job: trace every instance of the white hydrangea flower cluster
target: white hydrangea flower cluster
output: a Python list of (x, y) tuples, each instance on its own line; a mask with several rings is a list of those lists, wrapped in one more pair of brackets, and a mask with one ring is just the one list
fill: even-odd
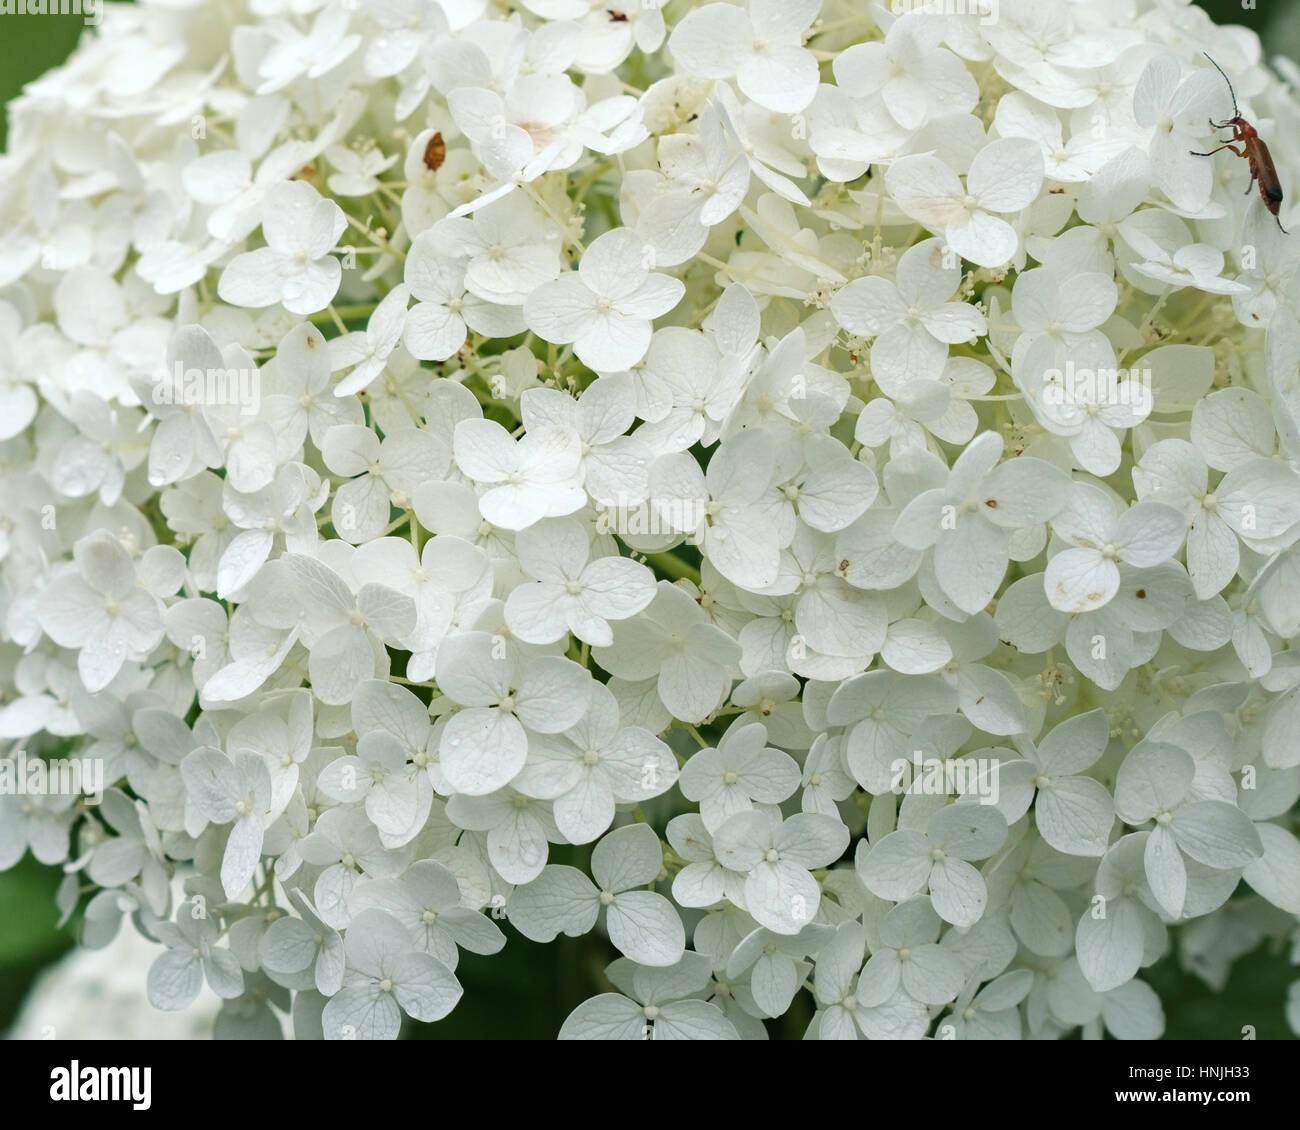
[(1008, 0), (981, 6), (843, 1), (147, 0), (109, 8), (97, 34), (13, 105), (0, 256), (0, 734), (8, 753), (101, 765), (104, 797), (13, 789), (0, 796), (0, 869), (31, 853), (66, 870), (60, 909), (84, 911), (86, 946), (107, 946), (125, 918), (158, 943), (147, 992), (160, 1009), (185, 1009), (206, 985), (225, 1001), (219, 1032), (263, 1034), (286, 1012), (300, 1036), (386, 1038), (456, 1007), (458, 953), (495, 954), (510, 927), (538, 942), (599, 929), (621, 955), (561, 1038), (761, 1039), (801, 994), (816, 1011), (807, 1035), (819, 1039), (1157, 1037), (1164, 1013), (1140, 972), (1174, 947), (1213, 984), (1261, 938), (1300, 940), (1300, 647), (1300, 236), (1287, 237), (1231, 152), (1204, 158), (1233, 103), (1213, 53), (1293, 190), (1300, 184), (1300, 104), (1246, 29), (1218, 29), (1184, 0)]

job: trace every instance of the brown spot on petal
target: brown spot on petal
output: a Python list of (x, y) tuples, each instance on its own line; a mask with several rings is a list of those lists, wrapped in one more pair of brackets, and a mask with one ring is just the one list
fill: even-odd
[(989, 508), (994, 509), (998, 508), (998, 503), (996, 499), (990, 498), (985, 500), (984, 505)]
[(1136, 591), (1135, 596), (1139, 599), (1145, 599), (1146, 595), (1146, 591), (1145, 588), (1140, 588)]
[(441, 132), (435, 132), (427, 143), (423, 157), (423, 162), (429, 170), (436, 171), (442, 166), (446, 155), (446, 147)]

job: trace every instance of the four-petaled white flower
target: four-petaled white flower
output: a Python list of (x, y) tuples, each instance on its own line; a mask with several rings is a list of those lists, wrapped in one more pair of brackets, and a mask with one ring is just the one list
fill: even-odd
[(631, 824), (609, 833), (597, 845), (590, 858), (593, 881), (575, 867), (548, 865), (533, 883), (517, 888), (507, 904), (510, 921), (522, 934), (536, 941), (550, 941), (561, 932), (573, 937), (591, 930), (602, 910), (611, 942), (626, 956), (640, 964), (658, 967), (671, 966), (681, 959), (685, 944), (684, 928), (672, 904), (658, 892), (637, 889), (655, 881), (662, 871), (662, 849), (656, 834), (645, 824)]
[(258, 308), (280, 303), (293, 314), (309, 315), (328, 307), (338, 290), (342, 276), (341, 262), (330, 254), (347, 225), (345, 215), (336, 203), (323, 197), (305, 181), (291, 181), (273, 186), (266, 194), (262, 210), (262, 229), (267, 246), (239, 255), (226, 266), (217, 289), (222, 299), (236, 306)]
[(595, 239), (582, 256), (578, 270), (535, 288), (524, 302), (523, 313), (529, 328), (544, 340), (561, 344), (572, 343), (576, 356), (588, 367), (605, 373), (626, 370), (643, 358), (650, 343), (653, 319), (667, 313), (678, 304), (686, 290), (679, 279), (653, 272), (654, 251), (629, 229), (615, 229)]

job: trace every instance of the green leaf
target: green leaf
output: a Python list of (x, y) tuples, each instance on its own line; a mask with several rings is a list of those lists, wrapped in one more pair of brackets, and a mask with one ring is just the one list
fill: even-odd
[(58, 869), (43, 866), (28, 858), (11, 870), (0, 874), (0, 968), (46, 954), (52, 955), (66, 947), (69, 938), (56, 926), (58, 914), (54, 899), (60, 876)]

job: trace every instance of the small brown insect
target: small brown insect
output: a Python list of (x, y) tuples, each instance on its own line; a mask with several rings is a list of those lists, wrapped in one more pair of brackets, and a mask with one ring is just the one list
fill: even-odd
[(1057, 187), (1049, 190), (1049, 194), (1064, 194), (1066, 190), (1062, 187)]
[[(1279, 178), (1267, 145), (1259, 136), (1254, 126), (1241, 117), (1230, 78), (1206, 52), (1207, 58), (1223, 77), (1232, 97), (1234, 116), (1222, 122), (1208, 121), (1213, 129), (1231, 128), (1234, 132), (1229, 142), (1220, 144), (1217, 148), (1207, 152), (1189, 151), (1192, 155), (1211, 156), (1225, 148), (1248, 161), (1251, 178), (1246, 191), (1248, 195), (1257, 180), (1263, 205), (1274, 216), (1280, 230), (1287, 234), (1278, 217), (1283, 194)], [(1242, 143), (1240, 150), (1230, 143), (1234, 141)]]
[(620, 11), (607, 9), (607, 13), (609, 17), (610, 22), (627, 22), (628, 18), (626, 14)]
[(845, 558), (847, 559), (842, 559), (839, 563), (839, 572), (846, 572), (850, 564), (849, 559)]
[(423, 156), (423, 162), (430, 171), (437, 171), (444, 162), (446, 154), (446, 145), (440, 132), (435, 132), (427, 143)]
[(1145, 599), (1146, 595), (1146, 591), (1145, 588), (1140, 588), (1136, 591), (1135, 596), (1139, 599)]
[(992, 498), (985, 500), (985, 506), (992, 509), (996, 509), (998, 506), (997, 500)]

